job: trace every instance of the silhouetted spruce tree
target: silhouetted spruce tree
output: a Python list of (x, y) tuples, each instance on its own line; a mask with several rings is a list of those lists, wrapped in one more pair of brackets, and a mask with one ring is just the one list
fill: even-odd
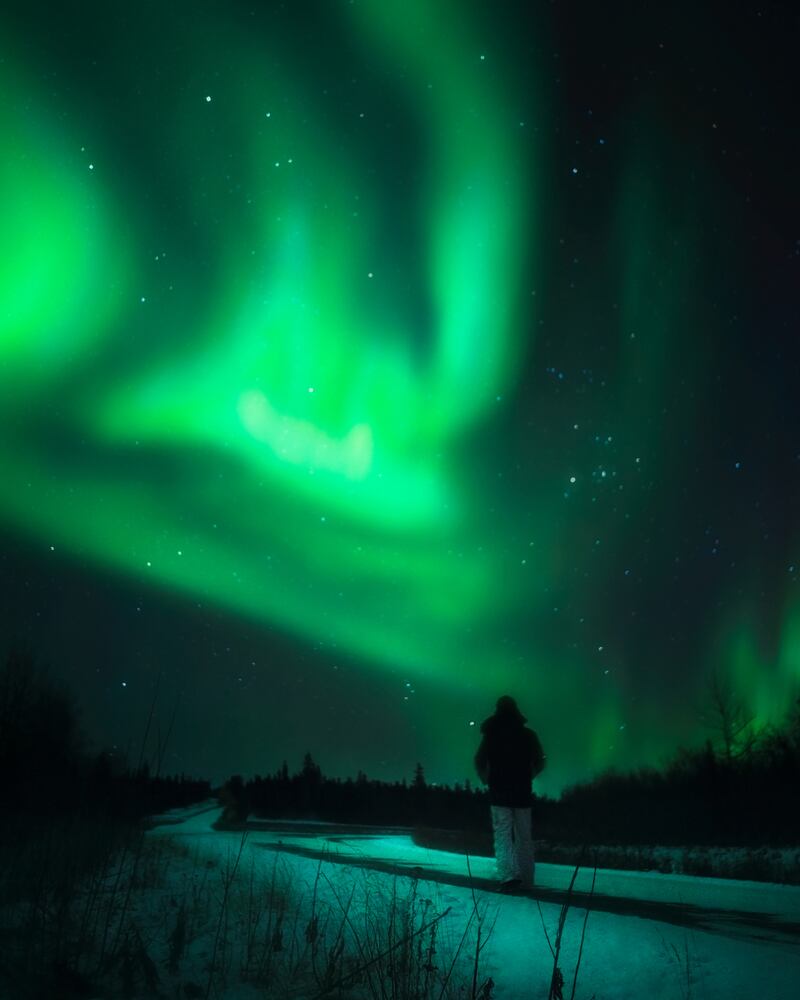
[(322, 777), (321, 769), (315, 762), (310, 752), (307, 752), (303, 759), (303, 764), (299, 779), (299, 805), (302, 813), (317, 815), (320, 805)]
[(318, 784), (321, 779), (321, 768), (315, 762), (310, 752), (307, 752), (304, 757), (301, 775), (304, 780), (310, 783)]
[(418, 762), (415, 768), (414, 776), (412, 784), (412, 814), (415, 822), (428, 821), (429, 790), (425, 779), (424, 770), (422, 764)]

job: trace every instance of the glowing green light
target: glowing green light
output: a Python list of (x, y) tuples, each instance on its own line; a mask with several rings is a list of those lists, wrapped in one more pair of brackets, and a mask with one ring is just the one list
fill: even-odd
[[(228, 40), (238, 53), (236, 73), (200, 96), (185, 87), (164, 98), (165, 148), (173, 148), (197, 179), (185, 196), (217, 258), (212, 296), (198, 282), (198, 259), (184, 243), (144, 245), (159, 225), (144, 212), (126, 256), (155, 262), (119, 316), (89, 308), (120, 283), (121, 256), (104, 248), (115, 190), (75, 155), (73, 172), (49, 165), (29, 136), (10, 128), (19, 157), (11, 181), (19, 210), (2, 224), (24, 251), (3, 266), (3, 289), (16, 290), (1, 341), (4, 360), (27, 358), (38, 380), (53, 380), (58, 351), (70, 362), (60, 399), (64, 433), (73, 436), (73, 458), (54, 477), (36, 454), (5, 451), (9, 474), (0, 488), (5, 515), (64, 546), (155, 582), (208, 596), (253, 616), (340, 644), (377, 662), (444, 674), (475, 629), (487, 628), (505, 605), (495, 586), (499, 552), (469, 542), (480, 527), (453, 451), (512, 380), (520, 342), (513, 315), (531, 176), (529, 159), (505, 124), (503, 85), (476, 78), (470, 40), (444, 30), (451, 19), (427, 5), (389, 3), (360, 7), (342, 27), (372, 55), (380, 52), (388, 80), (416, 122), (426, 150), (417, 184), (403, 193), (427, 234), (422, 246), (394, 248), (382, 232), (382, 209), (395, 181), (371, 176), (368, 148), (346, 149), (308, 93), (308, 80), (272, 68), (262, 45), (235, 33)], [(236, 153), (247, 201), (231, 202), (230, 166), (219, 133)], [(470, 675), (493, 687), (504, 660), (494, 654), (470, 665)], [(431, 323), (423, 332), (409, 326), (409, 297), (431, 299)], [(98, 372), (80, 381), (74, 353), (79, 342)], [(41, 134), (57, 135), (44, 100), (34, 110)], [(231, 204), (228, 217), (219, 219), (218, 206)], [(422, 332), (426, 351), (413, 347)], [(285, 97), (274, 115), (276, 93)]]
[(112, 242), (113, 215), (98, 177), (91, 176), (93, 166), (79, 150), (76, 139), (67, 135), (56, 121), (48, 121), (9, 99), (9, 95), (36, 92), (20, 70), (5, 62), (0, 82), (4, 97), (0, 102), (0, 185), (3, 207), (0, 217), (0, 244), (5, 248), (0, 266), (0, 354), (2, 365), (3, 398), (8, 405), (32, 385), (51, 380), (58, 371), (79, 361), (82, 355), (107, 332), (124, 289), (121, 264), (126, 255)]

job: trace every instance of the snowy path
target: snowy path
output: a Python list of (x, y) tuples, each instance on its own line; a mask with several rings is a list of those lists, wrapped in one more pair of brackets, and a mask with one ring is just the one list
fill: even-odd
[[(579, 908), (653, 920), (740, 937), (800, 944), (800, 887), (675, 875), (598, 869), (594, 893), (590, 892), (593, 871), (582, 868), (573, 889), (571, 905)], [(262, 847), (313, 859), (391, 874), (411, 875), (443, 884), (492, 891), (496, 888), (491, 859), (470, 858), (471, 876), (464, 856), (417, 846), (410, 841), (409, 831), (389, 830), (378, 832), (368, 827), (259, 821), (252, 824)], [(537, 886), (533, 891), (514, 894), (561, 906), (568, 899), (566, 890), (574, 870), (564, 865), (537, 864)]]
[[(584, 917), (589, 914), (576, 1000), (652, 997), (656, 1000), (752, 1000), (756, 997), (796, 1000), (800, 972), (800, 887), (662, 874), (598, 870), (594, 893), (590, 894), (592, 870), (582, 869), (575, 883), (560, 962), (570, 991)], [(552, 942), (573, 869), (560, 865), (537, 864), (537, 885), (533, 892), (504, 896), (496, 894), (492, 859), (470, 858), (471, 879), (464, 856), (417, 846), (402, 830), (377, 831), (355, 826), (277, 822), (252, 824), (245, 849), (257, 864), (272, 865), (277, 851), (285, 863), (294, 866), (294, 879), (303, 887), (312, 885), (321, 858), (331, 878), (352, 882), (356, 876), (379, 880), (399, 876), (415, 877), (440, 907), (452, 906), (448, 920), (463, 922), (472, 908), (472, 889), (494, 909), (497, 920), (486, 963), (497, 984), (496, 999), (545, 995), (553, 962), (543, 924)], [(207, 811), (161, 831), (171, 836), (191, 838), (195, 845), (216, 853), (230, 852), (241, 834), (211, 830), (218, 811)]]
[[(755, 912), (727, 907), (712, 907), (684, 902), (668, 902), (643, 898), (638, 894), (648, 880), (647, 874), (626, 872), (639, 880), (635, 896), (613, 895), (606, 893), (573, 890), (571, 898), (566, 889), (536, 887), (533, 891), (515, 892), (514, 896), (525, 897), (560, 906), (569, 901), (571, 906), (583, 910), (638, 917), (740, 938), (800, 945), (800, 919), (789, 919), (781, 914)], [(337, 841), (316, 849), (294, 844), (261, 844), (264, 848), (316, 860), (394, 875), (404, 875), (451, 886), (470, 888), (485, 892), (496, 892), (496, 880), (475, 875), (476, 861), (471, 861), (473, 876), (452, 871), (434, 870), (413, 861), (391, 861), (378, 857), (363, 857), (364, 837), (356, 841)], [(539, 865), (537, 869), (540, 879), (545, 875), (544, 869), (558, 869), (560, 877), (567, 886), (574, 870), (565, 867)], [(598, 884), (611, 882), (607, 876), (621, 873), (598, 870)], [(358, 853), (336, 849), (343, 847), (356, 849)], [(737, 901), (734, 886), (729, 901)]]

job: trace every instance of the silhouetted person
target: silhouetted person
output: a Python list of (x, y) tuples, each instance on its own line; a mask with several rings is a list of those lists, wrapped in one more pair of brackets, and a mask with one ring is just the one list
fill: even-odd
[(481, 724), (482, 741), (475, 756), (475, 766), (481, 781), (489, 786), (497, 874), (503, 888), (532, 887), (534, 879), (534, 856), (531, 824), (532, 782), (544, 767), (545, 759), (539, 739), (535, 732), (525, 726), (526, 721), (513, 698), (507, 695), (498, 699), (495, 713)]

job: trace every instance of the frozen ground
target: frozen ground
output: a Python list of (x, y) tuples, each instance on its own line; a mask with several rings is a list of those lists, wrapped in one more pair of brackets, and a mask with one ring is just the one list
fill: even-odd
[[(588, 917), (575, 997), (584, 1000), (621, 1000), (625, 998), (732, 1000), (796, 1000), (800, 979), (800, 887), (675, 875), (598, 870), (592, 894), (592, 871), (580, 870), (565, 925), (559, 962), (566, 984), (563, 996), (570, 997), (584, 920)], [(443, 939), (458, 940), (474, 907), (473, 894), (485, 912), (485, 927), (495, 926), (481, 958), (481, 981), (490, 975), (495, 983), (493, 998), (546, 997), (554, 963), (551, 950), (573, 870), (562, 865), (538, 864), (534, 892), (510, 897), (495, 894), (492, 862), (484, 857), (467, 860), (462, 856), (413, 845), (408, 833), (398, 831), (374, 832), (364, 827), (277, 822), (253, 824), (242, 851), (239, 871), (269, 875), (279, 863), (295, 893), (310, 902), (316, 881), (318, 903), (347, 897), (356, 885), (366, 890), (353, 899), (388, 899), (395, 881), (408, 885), (416, 878), (419, 895), (431, 901), (431, 914), (451, 909), (441, 922)], [(148, 835), (181, 844), (194, 869), (210, 862), (228, 870), (241, 845), (241, 834), (212, 830), (220, 810), (212, 809), (187, 815), (176, 814)], [(196, 976), (184, 968), (183, 975), (203, 983), (207, 954), (188, 951), (185, 962), (198, 962)], [(253, 986), (230, 983), (220, 995), (233, 998), (259, 996)], [(174, 863), (170, 876), (179, 882), (189, 874)], [(321, 858), (325, 880), (317, 878)], [(351, 918), (357, 926), (359, 915), (351, 910)]]

